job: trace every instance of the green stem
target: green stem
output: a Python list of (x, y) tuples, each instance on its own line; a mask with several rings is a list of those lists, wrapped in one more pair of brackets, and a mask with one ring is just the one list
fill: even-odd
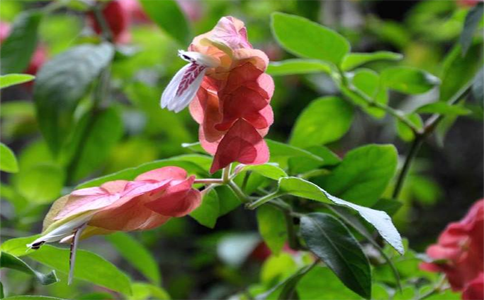
[(280, 193), (276, 192), (271, 193), (264, 196), (255, 201), (250, 203), (247, 206), (246, 204), (246, 208), (253, 210), (262, 205), (279, 196), (280, 196)]
[(410, 147), (409, 153), (408, 153), (401, 171), (397, 179), (394, 191), (393, 190), (392, 198), (394, 199), (398, 199), (398, 197), (403, 187), (406, 178), (409, 172), (410, 168), (411, 165), (417, 154), (419, 149), (423, 143), (424, 137), (420, 135), (419, 135), (417, 136), (416, 136)]
[(239, 188), (235, 182), (231, 181), (230, 180), (227, 184), (228, 187), (232, 189), (233, 193), (234, 192), (241, 202), (245, 203), (249, 203), (250, 201), (249, 197)]

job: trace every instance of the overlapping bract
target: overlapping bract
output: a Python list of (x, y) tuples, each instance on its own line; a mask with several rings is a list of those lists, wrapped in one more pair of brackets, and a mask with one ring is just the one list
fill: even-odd
[(267, 146), (263, 139), (273, 121), (273, 114), (270, 101), (274, 91), (274, 84), (272, 78), (265, 73), (268, 63), (268, 58), (261, 50), (253, 49), (247, 38), (247, 32), (243, 22), (232, 17), (223, 17), (212, 31), (195, 38), (188, 50), (217, 58), (221, 62), (218, 67), (208, 69), (195, 98), (190, 105), (190, 112), (193, 117), (200, 125), (199, 138), (203, 148), (214, 156), (211, 173), (221, 169), (236, 161), (245, 164), (261, 164), (267, 162), (269, 155)]
[(55, 202), (44, 221), (44, 231), (41, 237), (31, 244), (32, 248), (40, 247), (43, 243), (59, 241), (64, 242), (72, 240), (76, 230), (86, 223), (86, 227), (81, 234), (81, 238), (99, 234), (105, 234), (115, 231), (125, 231), (146, 230), (162, 225), (172, 217), (180, 217), (186, 215), (199, 206), (201, 199), (200, 191), (192, 188), (195, 176), (187, 177), (186, 171), (177, 167), (165, 167), (140, 174), (134, 181), (118, 180), (107, 182), (99, 187), (88, 188), (77, 190)]
[(465, 217), (460, 221), (449, 224), (439, 237), (437, 244), (430, 246), (427, 250), (427, 255), (435, 261), (432, 263), (425, 263), (421, 264), (421, 268), (428, 271), (445, 273), (448, 280), (451, 286), (454, 291), (463, 291), (463, 299), (483, 299), (484, 295), (480, 292), (480, 298), (466, 298), (483, 290), (484, 284), (484, 260), (483, 256), (484, 248), (484, 199), (476, 202)]

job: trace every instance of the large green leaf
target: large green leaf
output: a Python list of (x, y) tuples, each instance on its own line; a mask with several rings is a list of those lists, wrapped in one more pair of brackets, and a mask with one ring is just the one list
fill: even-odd
[(324, 72), (325, 73), (331, 73), (331, 67), (327, 64), (317, 60), (303, 59), (290, 59), (282, 61), (273, 62), (268, 66), (267, 73), (274, 76), (303, 74), (318, 73)]
[(396, 172), (398, 157), (398, 153), (393, 145), (367, 145), (348, 152), (341, 163), (333, 171), (330, 175), (319, 178), (317, 182), (320, 186), (331, 194), (360, 205), (370, 206), (377, 202)]
[[(128, 276), (122, 272), (114, 265), (98, 255), (85, 250), (78, 250), (76, 257), (76, 264), (74, 272), (74, 278), (85, 280), (92, 283), (127, 295), (131, 294), (131, 282)], [(44, 245), (38, 250), (29, 253), (29, 257), (60, 272), (68, 274), (69, 270), (69, 257), (70, 253), (69, 249), (63, 249), (48, 245)]]
[(310, 152), (300, 148), (294, 146), (279, 142), (266, 139), (267, 144), (271, 154), (270, 161), (275, 162), (279, 164), (281, 168), (285, 168), (288, 166), (288, 162), (290, 158), (299, 157), (303, 157), (310, 161), (314, 163), (319, 163), (324, 162), (322, 158)]
[(106, 237), (106, 238), (126, 260), (138, 270), (155, 285), (159, 285), (161, 281), (161, 275), (158, 268), (158, 264), (147, 248), (130, 235), (122, 232), (117, 232)]
[(14, 153), (13, 152), (9, 147), (2, 143), (0, 143), (0, 170), (5, 172), (14, 173), (18, 172), (18, 165), (17, 160)]
[(427, 92), (435, 86), (440, 84), (440, 79), (431, 74), (422, 70), (410, 67), (391, 67), (393, 68), (388, 68), (382, 71), (381, 76), (383, 83), (389, 88), (403, 93), (410, 94), (419, 94)]
[(34, 80), (35, 76), (27, 74), (6, 74), (8, 75), (4, 75), (0, 76), (0, 89), (1, 89), (15, 85), (28, 82)]
[(461, 33), (459, 40), (462, 50), (463, 55), (465, 55), (471, 44), (473, 39), (474, 33), (478, 27), (478, 26), (482, 19), (484, 12), (484, 3), (479, 3), (470, 10), (467, 15), (464, 23), (464, 27)]
[(67, 299), (55, 297), (46, 296), (30, 295), (21, 295), (17, 296), (10, 296), (2, 299), (7, 300), (69, 300)]
[(17, 257), (11, 254), (4, 252), (0, 252), (0, 268), (7, 268), (17, 270), (26, 273), (35, 277), (39, 283), (43, 285), (47, 285), (52, 284), (58, 281), (56, 276), (55, 271), (50, 272), (46, 274), (41, 273), (33, 269), (26, 263)]
[(358, 205), (333, 196), (313, 183), (298, 177), (288, 177), (279, 179), (279, 186), (278, 195), (292, 195), (325, 203), (333, 204), (351, 209), (355, 211), (364, 219), (373, 226), (388, 243), (399, 252), (403, 254), (404, 250), (400, 235), (386, 212), (376, 210)]
[(93, 170), (98, 169), (109, 155), (111, 151), (123, 134), (123, 126), (121, 117), (116, 109), (112, 108), (108, 108), (93, 113), (88, 111), (76, 125), (72, 136), (65, 148), (65, 152), (69, 157), (64, 158), (67, 164), (70, 164), (69, 175), (76, 181), (86, 176)]
[(317, 213), (310, 213), (301, 218), (300, 232), (310, 251), (317, 255), (338, 277), (346, 286), (358, 294), (368, 299), (371, 298), (371, 275), (369, 262), (359, 244), (348, 229), (337, 219), (329, 214)]
[(220, 207), (219, 198), (217, 193), (213, 188), (209, 191), (203, 193), (202, 204), (196, 209), (190, 213), (190, 216), (196, 220), (196, 221), (202, 225), (213, 229), (220, 214)]
[(351, 53), (344, 57), (341, 67), (343, 71), (348, 71), (353, 69), (364, 64), (376, 61), (387, 60), (394, 61), (403, 59), (403, 55), (397, 53), (386, 51), (378, 51), (371, 53)]
[(442, 72), (440, 76), (442, 81), (440, 88), (440, 101), (448, 101), (460, 95), (470, 87), (476, 75), (482, 66), (482, 44), (474, 43), (476, 44), (471, 45), (465, 56), (462, 55), (461, 50), (459, 46), (454, 47), (453, 49), (445, 59)]
[(290, 52), (300, 57), (318, 59), (339, 65), (343, 58), (350, 50), (350, 46), (348, 42), (345, 38), (334, 31), (302, 17), (277, 12), (272, 14), (272, 21), (271, 25), (273, 33), (280, 45)]
[(139, 0), (144, 10), (153, 21), (170, 36), (176, 40), (182, 45), (187, 45), (190, 41), (190, 34), (191, 36), (189, 25), (184, 14), (175, 0), (152, 1), (153, 0)]
[(11, 33), (2, 44), (2, 49), (0, 56), (2, 62), (1, 67), (1, 74), (14, 73), (20, 73), (26, 70), (29, 64), (36, 47), (38, 35), (37, 32), (38, 28), (43, 16), (42, 12), (33, 10), (24, 12), (17, 17), (13, 23)]
[(281, 251), (287, 239), (287, 232), (286, 227), (285, 218), (282, 212), (276, 208), (266, 205), (257, 209), (257, 220), (259, 231), (262, 237), (267, 245), (275, 255), (278, 255)]
[(40, 128), (51, 150), (54, 154), (58, 153), (64, 142), (67, 135), (72, 130), (73, 117), (73, 113), (79, 101), (86, 93), (91, 84), (112, 59), (114, 51), (112, 45), (108, 44), (95, 45), (83, 44), (85, 45), (76, 46), (57, 56), (45, 64), (38, 74), (35, 84), (34, 93), (34, 97)]
[(354, 111), (353, 106), (349, 104), (339, 97), (331, 96), (333, 97), (325, 97), (314, 100), (301, 114), (298, 118), (292, 132), (290, 142), (292, 145), (304, 148), (307, 147), (330, 143), (339, 139), (349, 130), (353, 120)]
[(28, 199), (30, 201), (38, 204), (49, 203), (54, 200), (59, 196), (64, 185), (65, 177), (65, 171), (56, 165), (49, 163), (40, 163), (28, 168), (22, 168), (20, 172), (13, 178), (14, 185), (21, 195)]

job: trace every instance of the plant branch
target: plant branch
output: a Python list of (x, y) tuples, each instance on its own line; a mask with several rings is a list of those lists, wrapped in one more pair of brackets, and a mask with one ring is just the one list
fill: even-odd
[(398, 199), (398, 197), (403, 187), (406, 178), (409, 172), (410, 168), (411, 165), (418, 152), (418, 151), (424, 140), (424, 137), (420, 135), (417, 135), (411, 144), (409, 152), (406, 158), (403, 166), (397, 179), (394, 191), (393, 190), (392, 198), (394, 199)]
[(279, 196), (281, 195), (276, 190), (276, 192), (271, 193), (264, 196), (246, 205), (246, 208), (253, 210), (262, 205)]
[(237, 196), (241, 202), (245, 203), (249, 203), (250, 201), (249, 197), (240, 189), (236, 183), (230, 180), (227, 184), (228, 187), (232, 189), (232, 190)]

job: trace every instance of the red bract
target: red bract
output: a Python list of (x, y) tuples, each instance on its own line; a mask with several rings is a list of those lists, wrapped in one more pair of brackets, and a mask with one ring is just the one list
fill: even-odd
[[(109, 28), (113, 38), (114, 42), (119, 43), (128, 43), (131, 39), (131, 35), (129, 31), (129, 27), (131, 20), (130, 14), (123, 0), (113, 0), (106, 4), (102, 11), (102, 14)], [(102, 34), (102, 26), (95, 17), (94, 13), (90, 13), (88, 17), (92, 27), (97, 34)]]
[(214, 155), (214, 161), (211, 168), (212, 173), (227, 166), (234, 161), (246, 164), (263, 164), (269, 159), (269, 151), (263, 138), (267, 133), (270, 126), (273, 122), (273, 114), (270, 101), (274, 91), (274, 84), (272, 78), (265, 73), (268, 63), (268, 58), (262, 51), (254, 49), (247, 39), (247, 32), (243, 22), (232, 17), (223, 17), (212, 31), (196, 37), (191, 44), (188, 52), (180, 51), (180, 56), (191, 63), (176, 74), (162, 95), (161, 106), (177, 112), (181, 110), (189, 104), (191, 115), (200, 125), (199, 136), (201, 144), (206, 151)]
[(483, 258), (484, 212), (484, 199), (476, 202), (465, 217), (459, 222), (449, 224), (439, 238), (437, 244), (430, 246), (427, 250), (427, 255), (435, 261), (432, 263), (425, 263), (421, 264), (421, 268), (428, 271), (437, 272), (444, 272), (451, 286), (454, 291), (462, 291), (475, 279), (482, 275), (484, 262)]
[(466, 285), (463, 292), (462, 297), (463, 300), (480, 300), (484, 299), (484, 273), (480, 273), (478, 277), (473, 280)]

